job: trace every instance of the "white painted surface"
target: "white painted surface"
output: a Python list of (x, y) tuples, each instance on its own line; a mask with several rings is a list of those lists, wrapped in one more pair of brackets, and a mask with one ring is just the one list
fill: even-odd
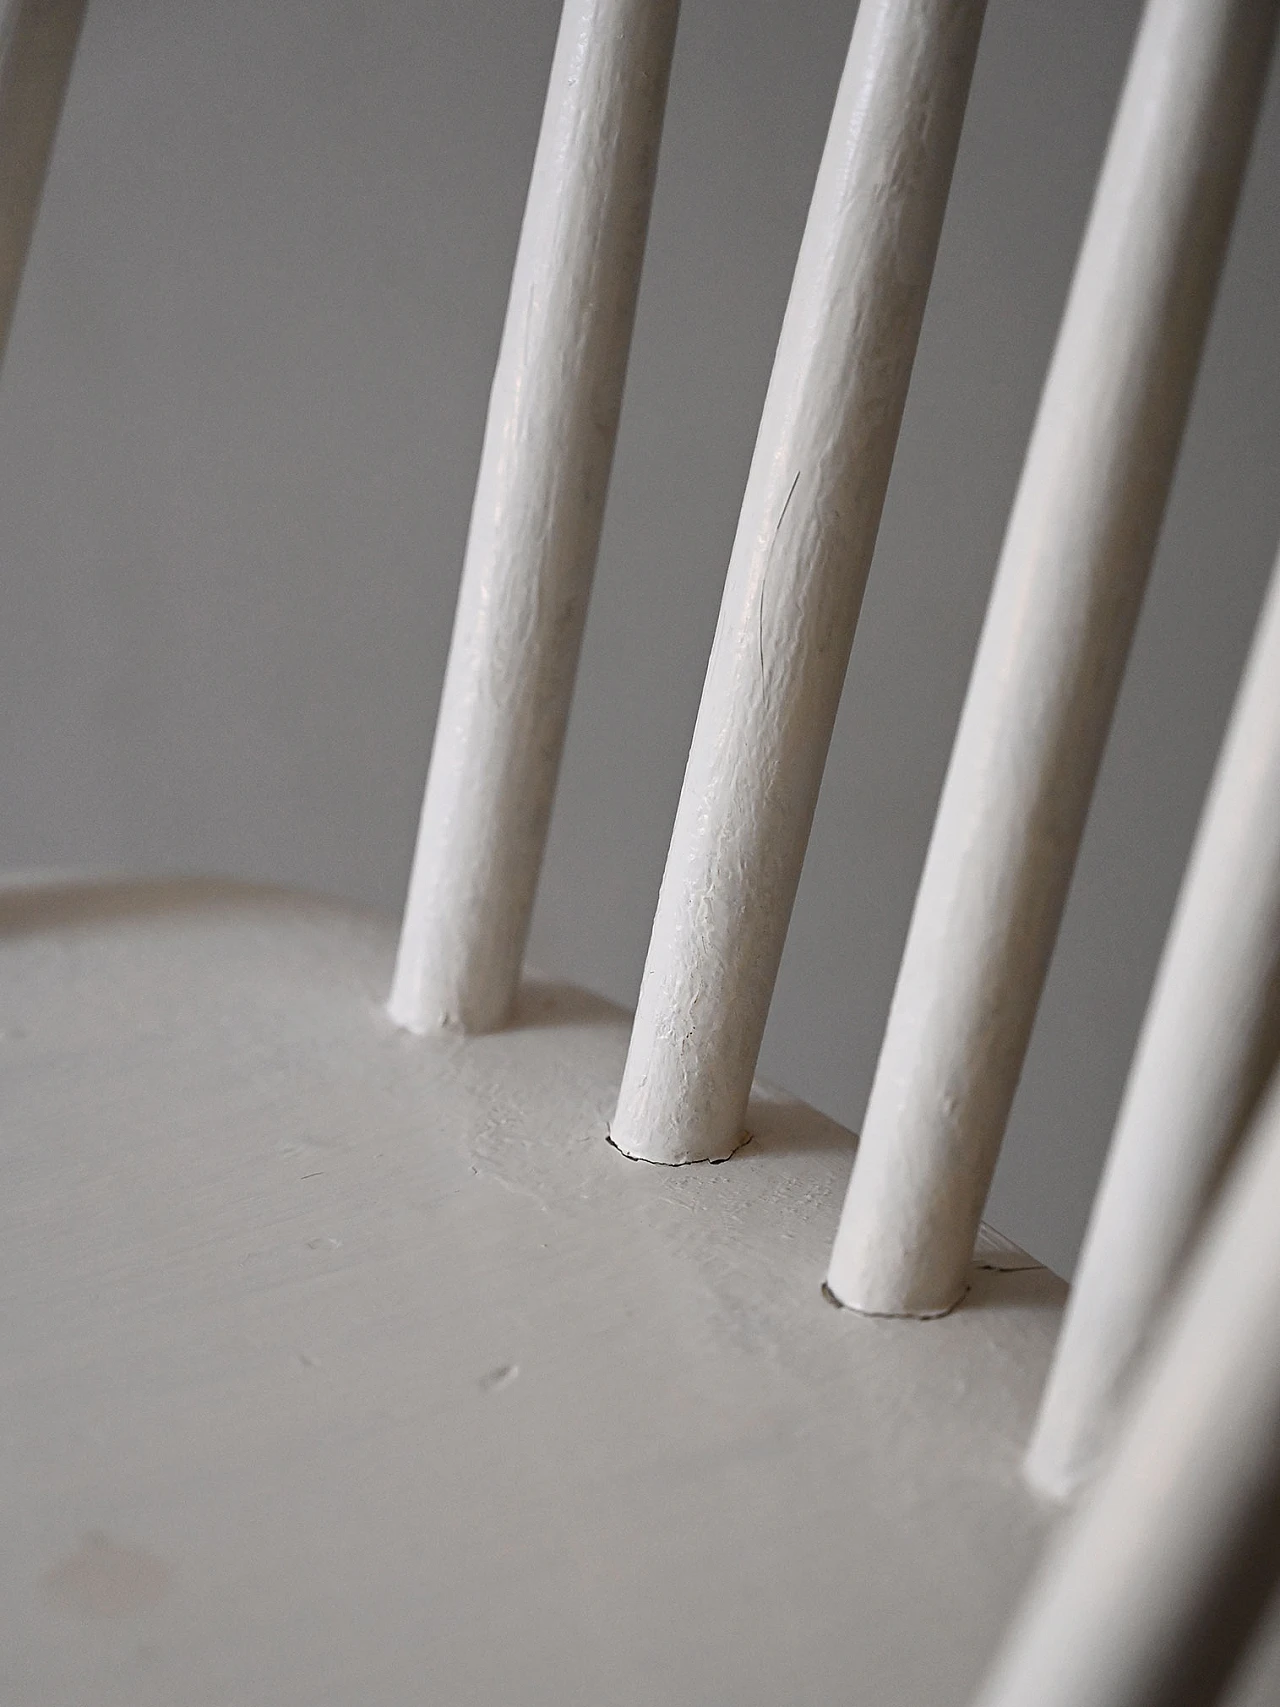
[(672, 1171), (628, 1163), (600, 1138), (623, 1064), (628, 1020), (611, 1006), (566, 986), (528, 985), (510, 1030), (488, 1038), (408, 1037), (381, 1009), (395, 938), (391, 921), (280, 893), (191, 884), (11, 890), (0, 896), (0, 1007), (6, 1188), (0, 1202), (0, 1619), (5, 1707), (171, 1707), (177, 1702), (283, 1707), (689, 1704), (910, 1707), (959, 1702), (979, 1675), (1040, 1543), (1044, 1520), (1017, 1467), (1061, 1311), (1063, 1285), (994, 1238), (985, 1258), (1015, 1272), (977, 1271), (967, 1307), (938, 1325), (871, 1322), (829, 1306), (819, 1290), (852, 1136), (780, 1092), (757, 1091), (752, 1142), (729, 1166)]
[(830, 1285), (842, 1302), (867, 1312), (928, 1315), (949, 1309), (959, 1298), (1050, 957), (1162, 514), (1267, 66), (1277, 10), (1271, 0), (1150, 0), (1138, 38), (1010, 522), (912, 919), (831, 1268)]
[(1186, 875), (1137, 1051), (1026, 1466), (1034, 1485), (1057, 1497), (1067, 1496), (1092, 1473), (1109, 1439), (1120, 1399), (1153, 1320), (1272, 1070), (1280, 1041), (1280, 571), (1273, 578)]
[(416, 1033), (447, 1025), (485, 1032), (506, 1021), (518, 982), (563, 743), (612, 459), (657, 158), (679, 0), (565, 0), (489, 410), (457, 610), (390, 1003), (393, 1019)]
[(1141, 1380), (1114, 1456), (1039, 1576), (975, 1707), (1206, 1707), (1220, 1699), (1219, 1687), (1242, 1651), (1280, 1576), (1280, 1343), (1280, 1248), (1275, 1223), (1280, 1194), (1280, 1096), (1271, 1093), (1246, 1150), (1233, 1170)]
[(0, 363), (4, 355), (50, 154), (84, 14), (85, 0), (9, 0), (0, 7)]
[(641, 985), (635, 1028), (611, 1135), (626, 1155), (672, 1164), (726, 1157), (742, 1140), (747, 1101), (789, 921), (878, 526), (944, 212), (984, 9), (984, 0), (866, 0), (860, 7), (822, 158), (751, 465)]

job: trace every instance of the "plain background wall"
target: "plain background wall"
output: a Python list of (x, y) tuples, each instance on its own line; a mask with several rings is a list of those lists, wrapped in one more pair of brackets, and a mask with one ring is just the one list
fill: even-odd
[[(222, 871), (307, 886), (396, 909), (404, 887), (447, 643), (485, 406), (558, 13), (555, 0), (92, 0), (0, 389), (0, 561), (3, 577), (0, 863)], [(854, 1127), (862, 1114), (924, 848), (1014, 485), (1138, 14), (1133, 0), (993, 0), (884, 522), (761, 1069)], [(759, 409), (854, 6), (850, 0), (686, 0), (613, 488), (532, 950), (539, 965), (632, 1003)], [(1063, 1272), (1070, 1269), (1186, 852), (1280, 529), (1280, 110), (1267, 106), (1147, 604), (989, 1214), (997, 1225)]]

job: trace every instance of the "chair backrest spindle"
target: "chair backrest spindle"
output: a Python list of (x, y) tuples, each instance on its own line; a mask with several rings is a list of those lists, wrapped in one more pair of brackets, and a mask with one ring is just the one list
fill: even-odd
[(1115, 1453), (1066, 1532), (1051, 1549), (973, 1707), (1200, 1707), (1218, 1701), (1271, 1596), (1280, 1568), (1280, 1363), (1275, 1351), (1280, 1305), (1280, 1247), (1275, 1223), (1280, 1194), (1280, 1080), (1269, 1094), (1181, 1286), (1126, 1417)]
[(0, 10), (0, 363), (4, 355), (42, 190), (87, 0), (8, 0)]
[(744, 1117), (875, 541), (938, 243), (986, 0), (862, 0), (808, 216), (752, 461), (658, 905), (611, 1137), (624, 1154), (679, 1164), (725, 1156), (742, 1141)]
[(1106, 1445), (1115, 1408), (1161, 1302), (1268, 1079), (1280, 1043), (1280, 615), (1280, 567), (1276, 568), (1180, 895), (1087, 1233), (1027, 1465), (1034, 1485), (1061, 1498), (1090, 1474)]
[[(482, 1612), (496, 1602), (471, 1585), (582, 1582), (594, 1547), (716, 1582), (686, 1527), (727, 1508), (685, 1497), (725, 1450), (738, 1469), (757, 1440), (710, 1428), (704, 1450), (685, 1419), (620, 1498), (621, 1523), (593, 1484), (563, 1546), (543, 1546), (547, 1491), (565, 1488), (569, 1419), (632, 1471), (618, 1442), (640, 1369), (657, 1412), (711, 1351), (734, 1415), (739, 1370), (771, 1381), (791, 1313), (762, 1336), (766, 1368), (738, 1346), (738, 1324), (762, 1315), (775, 1275), (758, 1260), (818, 1194), (762, 1142), (738, 1186), (720, 1192), (694, 1172), (675, 1208), (715, 1209), (717, 1273), (738, 1251), (758, 1286), (669, 1332), (672, 1298), (625, 1343), (644, 1361), (615, 1360), (619, 1314), (565, 1330), (629, 1232), (627, 1285), (680, 1267), (688, 1223), (664, 1220), (628, 1168), (588, 1141), (617, 1082), (618, 1050), (557, 998), (542, 1037), (405, 1048), (359, 1029), (364, 970), (309, 1008), (280, 996), (333, 921), (312, 903), (61, 898), (76, 951), (35, 944), (38, 1116), (17, 1156), (49, 1247), (31, 1293), (67, 1340), (68, 1392), (117, 1404), (94, 1333), (65, 1327), (93, 1287), (62, 1275), (66, 1181), (80, 1172), (79, 1111), (102, 1104), (120, 1125), (89, 1134), (87, 1151), (116, 1165), (143, 1108), (164, 1105), (153, 1139), (184, 1218), (144, 1215), (127, 1254), (88, 1234), (109, 1285), (140, 1280), (127, 1335), (171, 1317), (181, 1358), (146, 1344), (207, 1430), (208, 1371), (183, 1301), (207, 1291), (208, 1344), (232, 1340), (227, 1273), (269, 1255), (247, 1284), (274, 1295), (244, 1422), (292, 1405), (280, 1400), (285, 1350), (333, 1312), (295, 1265), (301, 1228), (296, 1161), (313, 1143), (332, 1151), (346, 1183), (319, 1192), (381, 1200), (401, 1180), (416, 1204), (404, 1228), (374, 1227), (362, 1208), (352, 1275), (428, 1250), (503, 1333), (529, 1336), (532, 1483), (490, 1473), (517, 1435), (484, 1435), (483, 1468), (471, 1481), (461, 1444), (481, 1425), (468, 1372), (485, 1337), (462, 1322), (465, 1355), (435, 1341), (460, 1397), (439, 1405), (446, 1480), (442, 1535), (480, 1532), (462, 1592)], [(869, 1315), (944, 1315), (964, 1290), (1159, 530), (1263, 89), (1280, 0), (1148, 0), (1020, 481), (916, 904), (834, 1252), (828, 1288), (837, 1302)], [(1188, 866), (1026, 1465), (1041, 1492), (1071, 1494), (1094, 1475), (1082, 1505), (1052, 1542), (974, 1707), (1208, 1707), (1218, 1698), (1280, 1578), (1280, 561), (1277, 565)], [(987, 0), (861, 0), (820, 165), (733, 545), (610, 1136), (626, 1156), (672, 1165), (727, 1158), (743, 1142), (746, 1108), (871, 562), (953, 173)], [(389, 1006), (408, 1031), (501, 1029), (512, 1013), (561, 755), (614, 450), (678, 16), (678, 0), (565, 0), (490, 403), (451, 646)], [(916, 1441), (950, 1438), (954, 1383), (919, 1397), (935, 1331), (966, 1382), (994, 1370), (980, 1434), (1021, 1415), (1062, 1284), (1041, 1270), (1004, 1339), (966, 1313), (937, 1331), (826, 1312), (817, 1296), (824, 1226), (808, 1222), (816, 1333), (773, 1391), (762, 1530), (844, 1594), (849, 1557), (795, 1522), (793, 1494), (825, 1510), (831, 1486), (891, 1484), (921, 1505)], [(0, 0), (0, 361), (86, 0)], [(350, 1441), (369, 1425), (372, 1365), (346, 1357), (384, 1300), (353, 1290), (335, 1341), (355, 1403), (297, 1406), (339, 1476)], [(271, 1206), (254, 1225), (219, 1097), (238, 1072), (253, 1088), (239, 1140)], [(422, 1463), (418, 1387), (409, 1468), (375, 1490), (370, 1559)], [(82, 993), (91, 962), (113, 996), (102, 1024), (65, 1043), (59, 1001), (102, 1018)], [(166, 1028), (177, 965), (199, 960), (215, 1024), (193, 1005)], [(29, 1414), (81, 1417), (80, 1402), (57, 1402), (42, 1327)], [(848, 1419), (898, 1355), (907, 1373), (880, 1418)], [(512, 1248), (525, 1252), (531, 1296), (513, 1327), (505, 1310)], [(421, 1362), (425, 1316), (382, 1343), (397, 1368)], [(1035, 1542), (1035, 1502), (1001, 1472), (1003, 1504), (1021, 1503), (1011, 1535)], [(571, 1184), (525, 1203), (526, 1151)], [(840, 1449), (834, 1475), (812, 1456), (813, 1397)], [(209, 1125), (172, 1131), (169, 1108), (194, 1085)], [(351, 1096), (332, 1137), (312, 1138), (306, 1109)], [(353, 965), (386, 975), (372, 933), (341, 939)], [(967, 1441), (935, 1475), (970, 1504)], [(223, 1018), (254, 987), (252, 1052)], [(603, 1364), (562, 1359), (562, 1344), (610, 1335)], [(507, 1549), (505, 1524), (522, 1502), (538, 1537)], [(934, 1533), (910, 1534), (913, 1605)], [(648, 1520), (652, 1492), (673, 1468), (663, 1537)], [(297, 1108), (303, 1074), (350, 1052)], [(257, 1035), (289, 1012), (277, 1061)], [(113, 1201), (121, 1220), (136, 1198), (129, 1172)], [(274, 1435), (263, 1461), (273, 1491), (282, 1471)], [(45, 1115), (47, 1084), (77, 1118)], [(519, 1366), (504, 1363), (478, 1382), (505, 1386)]]
[(953, 1308), (965, 1289), (975, 1237), (1019, 1077), (1156, 542), (1266, 76), (1277, 8), (1267, 0), (1150, 0), (1140, 29), (1009, 525), (904, 951), (828, 1281), (838, 1300), (869, 1313), (930, 1315)]
[(496, 1029), (508, 1018), (517, 988), (560, 761), (611, 467), (653, 188), (679, 0), (568, 0), (564, 7), (491, 397), (457, 609), (389, 1007), (396, 1022), (417, 1033), (450, 1024), (472, 1032)]

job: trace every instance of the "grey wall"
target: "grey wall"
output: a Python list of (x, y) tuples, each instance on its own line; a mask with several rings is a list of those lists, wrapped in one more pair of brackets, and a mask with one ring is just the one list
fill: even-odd
[[(92, 0), (0, 392), (0, 562), (3, 574), (0, 863), (227, 870), (398, 906), (406, 879), (493, 361), (556, 22), (554, 1), (446, 0)], [(931, 818), (1010, 498), (1138, 11), (1131, 0), (993, 0), (893, 483), (762, 1064), (764, 1071), (854, 1126), (862, 1113)], [(583, 668), (534, 934), (540, 964), (632, 1002), (758, 412), (853, 9), (851, 0), (686, 0), (629, 387)], [(1280, 109), (1268, 105), (1141, 630), (990, 1211), (999, 1226), (1060, 1269), (1071, 1265), (1173, 895), (1280, 527)]]

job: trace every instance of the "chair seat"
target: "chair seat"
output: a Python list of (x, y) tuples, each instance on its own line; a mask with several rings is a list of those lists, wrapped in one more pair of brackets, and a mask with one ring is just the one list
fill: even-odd
[(832, 1306), (820, 1291), (854, 1138), (803, 1103), (760, 1086), (751, 1106), (751, 1142), (726, 1165), (667, 1168), (628, 1161), (603, 1141), (626, 1051), (627, 1015), (576, 987), (529, 981), (513, 1028), (488, 1038), (410, 1038), (385, 1018), (394, 922), (308, 897), (221, 884), (13, 884), (0, 897), (7, 1192), (0, 1212), (3, 1325), (5, 1699), (21, 1707), (270, 1702), (274, 1707), (630, 1703), (925, 1703), (960, 1701), (977, 1679), (1038, 1550), (1047, 1519), (1017, 1473), (1065, 1297), (1062, 1282), (996, 1237), (984, 1238), (966, 1302), (939, 1322), (871, 1320)]

